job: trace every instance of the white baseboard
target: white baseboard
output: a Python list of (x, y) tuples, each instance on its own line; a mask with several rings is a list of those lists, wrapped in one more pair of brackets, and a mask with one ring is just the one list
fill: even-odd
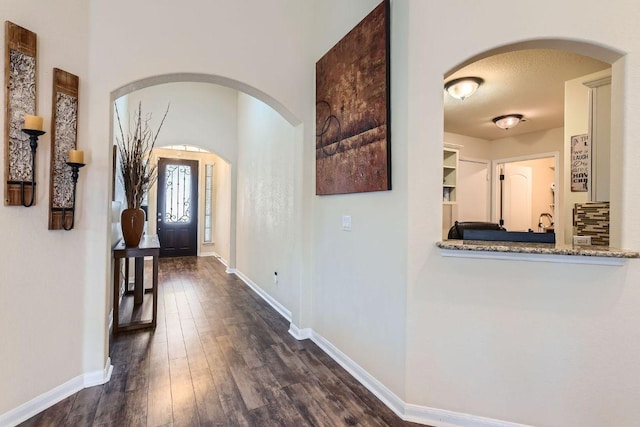
[(75, 393), (85, 388), (107, 383), (110, 379), (113, 368), (109, 357), (103, 370), (85, 373), (74, 378), (46, 392), (10, 411), (0, 416), (0, 426), (4, 426), (11, 427), (16, 426)]
[(312, 338), (313, 330), (309, 328), (306, 328), (300, 329), (295, 325), (292, 323), (290, 323), (289, 334), (291, 335), (298, 340), (310, 339)]
[[(284, 317), (287, 321), (291, 322), (292, 317), (292, 313), (276, 300), (240, 271), (233, 269), (233, 273), (239, 278), (273, 308)], [(229, 269), (226, 271), (229, 272)]]
[(230, 266), (229, 265), (228, 261), (218, 253), (214, 251), (210, 251), (212, 252), (208, 252), (200, 254), (200, 256), (212, 256), (216, 258), (218, 260), (226, 267)]
[(478, 416), (446, 410), (433, 408), (405, 403), (405, 414), (402, 418), (406, 421), (431, 425), (437, 427), (459, 427), (463, 426), (476, 427), (530, 427), (523, 424), (514, 423), (495, 419)]
[(289, 333), (298, 340), (310, 339), (379, 399), (397, 415), (405, 421), (429, 425), (436, 427), (528, 427), (521, 424), (439, 409), (411, 404), (405, 402), (378, 380), (323, 337), (310, 328), (300, 329), (291, 322)]
[(218, 254), (215, 252), (202, 252), (198, 255), (201, 257), (213, 257), (220, 258)]
[(405, 403), (398, 396), (341, 351), (330, 342), (310, 328), (302, 329), (304, 335), (310, 335), (310, 339), (332, 358), (350, 374), (370, 391), (388, 407), (400, 417), (404, 419), (404, 409)]

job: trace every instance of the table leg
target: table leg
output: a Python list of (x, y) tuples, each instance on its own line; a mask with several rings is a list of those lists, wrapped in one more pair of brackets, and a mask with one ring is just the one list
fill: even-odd
[(119, 298), (120, 290), (120, 258), (114, 258), (114, 270), (113, 275), (114, 279), (113, 288), (113, 334), (117, 335), (119, 331), (119, 304), (120, 296)]
[(129, 279), (130, 275), (129, 271), (130, 265), (130, 259), (128, 258), (124, 258), (125, 271), (124, 275), (125, 279), (125, 294), (131, 294), (131, 292), (129, 286)]
[(135, 260), (134, 299), (134, 304), (139, 305), (143, 303), (144, 285), (144, 257), (136, 257)]
[(152, 323), (152, 327), (155, 328), (156, 326), (157, 311), (158, 291), (159, 293), (158, 284), (158, 255), (153, 255), (153, 277), (152, 281), (153, 293), (153, 304)]

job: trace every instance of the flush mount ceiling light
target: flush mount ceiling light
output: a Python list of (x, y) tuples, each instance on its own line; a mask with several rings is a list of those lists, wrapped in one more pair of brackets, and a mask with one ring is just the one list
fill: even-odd
[(507, 130), (516, 126), (523, 120), (523, 114), (510, 114), (496, 117), (492, 120), (495, 124), (497, 126), (502, 129)]
[(483, 79), (476, 77), (466, 77), (455, 79), (450, 81), (445, 84), (444, 89), (453, 97), (457, 99), (463, 100), (468, 97), (472, 95), (483, 82)]

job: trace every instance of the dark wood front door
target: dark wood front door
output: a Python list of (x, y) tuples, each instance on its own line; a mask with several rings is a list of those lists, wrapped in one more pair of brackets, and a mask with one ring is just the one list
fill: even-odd
[(158, 172), (157, 223), (157, 230), (161, 246), (160, 257), (183, 256), (197, 256), (198, 192), (198, 162), (194, 160), (170, 159), (160, 158), (158, 164)]

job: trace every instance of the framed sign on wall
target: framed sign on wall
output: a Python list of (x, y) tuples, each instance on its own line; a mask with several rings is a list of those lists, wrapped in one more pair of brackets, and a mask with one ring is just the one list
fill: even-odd
[(581, 135), (576, 135), (571, 137), (571, 192), (587, 192), (591, 173), (591, 147), (588, 134), (583, 134)]

